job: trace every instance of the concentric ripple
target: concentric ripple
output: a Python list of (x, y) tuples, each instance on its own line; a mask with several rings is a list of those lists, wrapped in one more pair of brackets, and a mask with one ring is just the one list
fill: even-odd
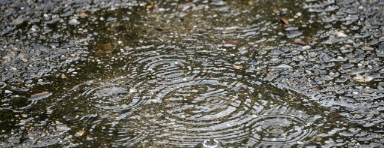
[(137, 73), (137, 77), (142, 78), (149, 78), (153, 80), (148, 82), (153, 84), (155, 80), (156, 82), (160, 81), (176, 81), (182, 79), (187, 79), (195, 77), (201, 70), (197, 67), (190, 66), (194, 62), (189, 60), (189, 55), (182, 55), (188, 53), (184, 53), (180, 55), (174, 54), (159, 55), (159, 53), (154, 51), (155, 52), (145, 52), (135, 55), (135, 56), (139, 57), (144, 56), (144, 57), (134, 62), (135, 66), (135, 69)]
[(263, 111), (259, 114), (255, 115), (257, 117), (252, 120), (250, 125), (253, 137), (248, 141), (248, 145), (254, 147), (264, 147), (275, 146), (282, 147), (280, 146), (288, 147), (300, 145), (305, 144), (313, 139), (316, 132), (313, 127), (315, 125), (315, 121), (321, 117), (317, 116), (312, 117), (308, 115), (301, 111), (295, 110), (288, 107), (278, 106), (271, 109)]
[[(130, 125), (123, 123), (134, 119), (140, 119), (141, 125), (137, 131), (140, 131), (151, 137), (152, 141), (141, 141), (136, 145), (179, 146), (188, 147), (195, 146), (209, 140), (231, 145), (242, 143), (251, 137), (254, 144), (260, 141), (269, 141), (274, 142), (272, 138), (263, 137), (262, 139), (253, 136), (256, 134), (261, 134), (253, 130), (253, 126), (258, 126), (256, 121), (262, 122), (270, 122), (279, 121), (280, 117), (284, 117), (283, 124), (279, 129), (286, 130), (285, 136), (288, 143), (298, 142), (312, 136), (315, 132), (309, 129), (315, 119), (310, 118), (302, 112), (281, 108), (271, 111), (264, 111), (264, 118), (255, 118), (266, 106), (265, 102), (271, 102), (267, 104), (273, 105), (274, 101), (267, 101), (264, 99), (277, 99), (276, 102), (283, 99), (270, 93), (269, 88), (262, 85), (255, 86), (248, 82), (241, 80), (245, 77), (242, 72), (241, 64), (231, 60), (236, 58), (222, 56), (217, 52), (208, 53), (204, 55), (195, 54), (196, 51), (190, 50), (185, 50), (181, 53), (176, 53), (172, 54), (162, 51), (154, 51), (137, 53), (135, 56), (140, 58), (133, 63), (135, 65), (133, 75), (141, 79), (140, 84), (135, 89), (146, 90), (146, 104), (136, 111), (141, 113), (132, 117), (126, 118), (119, 123), (120, 126), (128, 129)], [(124, 140), (119, 140), (114, 144), (119, 145), (124, 144)], [(278, 95), (284, 96), (286, 92), (280, 92)], [(293, 129), (283, 129), (292, 127)], [(228, 59), (234, 63), (228, 62)], [(251, 141), (249, 145), (253, 145)]]
[(253, 118), (249, 113), (252, 111), (251, 105), (254, 105), (255, 95), (256, 97), (254, 88), (248, 86), (234, 79), (227, 78), (225, 81), (220, 79), (208, 78), (194, 78), (196, 79), (162, 87), (155, 90), (156, 94), (153, 98), (156, 103), (147, 110), (145, 118), (151, 122), (149, 126), (154, 127), (149, 129), (150, 133), (157, 133), (155, 136), (163, 140), (158, 140), (157, 143), (166, 143), (174, 145), (193, 146), (206, 140), (210, 139), (214, 139), (228, 143), (234, 143), (243, 140), (247, 135), (247, 131), (244, 130), (244, 125)]
[(77, 112), (67, 112), (65, 120), (77, 122), (78, 128), (87, 132), (97, 131), (110, 133), (108, 138), (116, 146), (156, 146), (163, 147), (172, 146), (190, 147), (211, 141), (226, 145), (237, 145), (248, 141), (249, 146), (261, 143), (269, 145), (300, 142), (312, 137), (316, 133), (310, 129), (315, 118), (311, 118), (304, 113), (292, 109), (280, 108), (264, 111), (264, 108), (281, 104), (285, 96), (289, 94), (285, 91), (272, 90), (270, 85), (255, 85), (251, 82), (245, 80), (250, 76), (244, 75), (243, 64), (236, 61), (233, 55), (229, 56), (223, 56), (218, 52), (208, 52), (203, 55), (196, 54), (195, 50), (185, 50), (170, 50), (138, 51), (133, 54), (137, 60), (126, 65), (129, 70), (115, 72), (122, 76), (111, 79), (102, 78), (86, 82), (75, 87), (61, 99), (64, 106), (70, 106)]
[[(134, 112), (147, 102), (149, 97), (146, 91), (147, 84), (143, 84), (139, 79), (134, 79), (127, 76), (121, 76), (116, 78), (107, 80), (91, 80), (76, 86), (63, 96), (52, 106), (48, 110), (52, 116), (59, 116), (67, 124), (63, 124), (63, 126), (68, 127), (75, 136), (80, 134), (75, 132), (81, 131), (85, 134), (89, 141), (98, 140), (102, 139), (109, 142), (117, 136), (127, 141), (125, 142), (135, 143), (147, 136), (139, 131), (135, 131), (137, 124), (135, 118), (130, 121), (125, 121), (125, 124), (129, 124), (130, 128), (125, 130), (126, 129), (117, 128), (119, 120), (130, 118)], [(69, 128), (68, 124), (76, 124), (76, 126)], [(49, 111), (54, 108), (56, 110), (60, 110), (60, 112)], [(66, 110), (61, 110), (62, 108), (69, 108)], [(99, 135), (99, 133), (103, 133), (106, 135)]]
[[(254, 91), (252, 88), (248, 88), (242, 84), (237, 82), (229, 83), (221, 83), (214, 79), (202, 80), (196, 80), (181, 84), (177, 84), (169, 87), (160, 92), (158, 98), (164, 98), (164, 102), (165, 104), (164, 108), (168, 114), (170, 114), (182, 120), (192, 120), (196, 121), (205, 120), (215, 120), (224, 117), (233, 112), (242, 104), (243, 95), (247, 96)], [(174, 106), (177, 106), (181, 108), (175, 109)]]
[(146, 102), (145, 97), (145, 91), (136, 89), (136, 86), (145, 87), (145, 84), (140, 83), (142, 82), (135, 83), (133, 79), (126, 76), (122, 76), (115, 79), (106, 81), (101, 81), (101, 82), (94, 80), (86, 82), (72, 89), (72, 99), (78, 99), (87, 100), (87, 104), (103, 110), (109, 110), (113, 112), (123, 113), (128, 112), (133, 108), (137, 108), (140, 104), (144, 104)]

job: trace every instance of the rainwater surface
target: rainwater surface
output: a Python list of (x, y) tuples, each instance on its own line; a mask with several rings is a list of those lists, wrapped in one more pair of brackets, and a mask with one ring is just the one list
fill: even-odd
[(0, 0), (1, 17), (0, 42), (1, 70), (0, 95), (0, 147), (202, 147), (206, 148), (233, 147), (382, 147), (384, 142), (383, 118), (384, 102), (383, 62), (384, 52), (384, 2), (377, 0), (366, 1), (342, 0), (298, 0), (294, 1), (274, 0), (230, 0), (226, 1), (212, 0), (179, 1), (175, 0), (153, 1), (30, 1), (16, 1)]

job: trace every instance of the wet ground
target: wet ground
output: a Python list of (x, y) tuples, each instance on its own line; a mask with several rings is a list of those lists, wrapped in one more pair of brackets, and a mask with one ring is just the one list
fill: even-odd
[(312, 0), (282, 1), (255, 0), (251, 1), (210, 1), (206, 0), (186, 1), (73, 1), (69, 2), (47, 1), (16, 1), (0, 0), (1, 17), (0, 38), (1, 71), (0, 94), (0, 147), (211, 147), (382, 147), (384, 142), (383, 118), (384, 102), (383, 74), (384, 40), (384, 2), (379, 0), (332, 0), (316, 1)]

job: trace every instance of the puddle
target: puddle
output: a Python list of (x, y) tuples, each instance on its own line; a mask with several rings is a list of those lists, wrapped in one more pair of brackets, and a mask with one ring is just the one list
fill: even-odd
[(62, 2), (0, 1), (3, 24), (0, 30), (1, 82), (0, 114), (2, 118), (0, 122), (0, 147), (44, 147), (48, 146), (71, 147), (147, 147), (151, 146), (166, 147), (346, 147), (378, 147), (383, 144), (383, 79), (382, 60), (383, 56), (382, 17), (383, 3), (379, 1), (330, 0), (326, 1), (299, 0), (294, 2), (257, 0), (253, 1), (182, 1), (168, 1), (154, 2), (136, 1)]
[[(244, 73), (244, 70), (236, 68), (228, 60), (232, 57), (219, 56), (219, 50), (212, 49), (202, 55), (195, 49), (167, 49), (151, 47), (144, 50), (134, 50), (128, 54), (137, 59), (133, 59), (121, 69), (109, 71), (120, 76), (109, 80), (104, 78), (88, 81), (75, 87), (51, 107), (56, 110), (65, 110), (58, 112), (53, 111), (52, 116), (59, 117), (64, 116), (69, 119), (70, 125), (76, 125), (76, 129), (85, 131), (87, 137), (93, 137), (87, 141), (101, 139), (95, 131), (100, 130), (110, 133), (110, 135), (101, 137), (105, 140), (109, 139), (108, 143), (112, 142), (114, 146), (147, 146), (151, 145), (166, 146), (182, 146), (191, 147), (213, 138), (224, 145), (242, 146), (246, 140), (248, 146), (274, 145), (297, 145), (296, 141), (302, 141), (300, 145), (307, 144), (313, 141), (316, 132), (315, 123), (322, 116), (311, 111), (309, 116), (303, 110), (311, 110), (303, 104), (302, 100), (307, 98), (296, 93), (278, 89), (268, 84), (264, 84), (254, 76)], [(300, 112), (290, 108), (290, 106), (300, 109)], [(263, 133), (270, 129), (270, 133)], [(269, 123), (277, 121), (276, 124)], [(285, 101), (292, 101), (291, 104)]]

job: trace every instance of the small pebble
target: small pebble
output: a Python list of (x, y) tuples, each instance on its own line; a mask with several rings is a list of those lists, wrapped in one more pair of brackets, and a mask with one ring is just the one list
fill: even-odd
[(72, 19), (70, 20), (69, 20), (68, 24), (71, 25), (77, 25), (81, 23), (76, 19)]
[(347, 37), (347, 35), (343, 32), (337, 32), (336, 35), (336, 37), (341, 38)]

